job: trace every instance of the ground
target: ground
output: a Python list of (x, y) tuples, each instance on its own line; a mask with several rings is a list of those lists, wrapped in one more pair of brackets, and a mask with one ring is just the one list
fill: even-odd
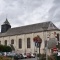
[(28, 58), (26, 59), (18, 59), (21, 60), (37, 60), (37, 58)]

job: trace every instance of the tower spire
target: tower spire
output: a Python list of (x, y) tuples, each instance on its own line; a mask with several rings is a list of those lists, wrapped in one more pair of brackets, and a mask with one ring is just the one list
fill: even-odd
[(1, 26), (1, 33), (3, 33), (7, 32), (7, 29), (8, 31), (11, 27), (10, 22), (9, 24), (7, 17), (5, 21)]
[(6, 24), (10, 25), (10, 24), (7, 18), (6, 18), (5, 22), (2, 24)]

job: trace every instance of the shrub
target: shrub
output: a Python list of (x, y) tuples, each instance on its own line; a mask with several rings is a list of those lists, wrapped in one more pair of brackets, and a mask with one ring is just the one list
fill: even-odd
[[(46, 54), (40, 54), (40, 60), (46, 60)], [(52, 56), (48, 56), (48, 60), (55, 60), (54, 56), (50, 55)], [(39, 58), (39, 53), (38, 56)]]
[(12, 60), (12, 59), (8, 57), (0, 56), (0, 60)]
[(46, 54), (39, 54), (41, 55), (37, 54), (37, 57), (40, 57), (41, 60), (46, 60)]
[(37, 54), (37, 57), (41, 56), (41, 54)]
[(55, 56), (50, 55), (52, 56), (48, 56), (48, 60), (57, 60), (53, 57)]
[(12, 51), (11, 47), (10, 46), (0, 45), (0, 52), (8, 52)]

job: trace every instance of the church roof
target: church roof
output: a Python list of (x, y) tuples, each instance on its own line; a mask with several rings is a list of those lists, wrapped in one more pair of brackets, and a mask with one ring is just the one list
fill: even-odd
[(4, 21), (3, 25), (6, 24), (10, 25), (10, 24), (7, 18), (6, 17), (5, 23)]
[(25, 26), (18, 27), (12, 28), (10, 28), (7, 32), (3, 33), (0, 34), (0, 38), (2, 36), (7, 36), (16, 35), (27, 34), (32, 33), (45, 31), (52, 30), (60, 30), (50, 21), (48, 22), (46, 22), (34, 24)]

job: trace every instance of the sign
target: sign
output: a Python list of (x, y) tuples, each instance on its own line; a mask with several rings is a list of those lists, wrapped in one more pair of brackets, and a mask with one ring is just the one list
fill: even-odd
[(59, 50), (55, 47), (56, 48), (52, 48), (53, 53), (57, 53), (58, 51)]
[(38, 48), (39, 47), (39, 43), (37, 42), (35, 42), (35, 46)]
[(57, 51), (59, 49), (55, 48), (52, 48), (53, 51)]

